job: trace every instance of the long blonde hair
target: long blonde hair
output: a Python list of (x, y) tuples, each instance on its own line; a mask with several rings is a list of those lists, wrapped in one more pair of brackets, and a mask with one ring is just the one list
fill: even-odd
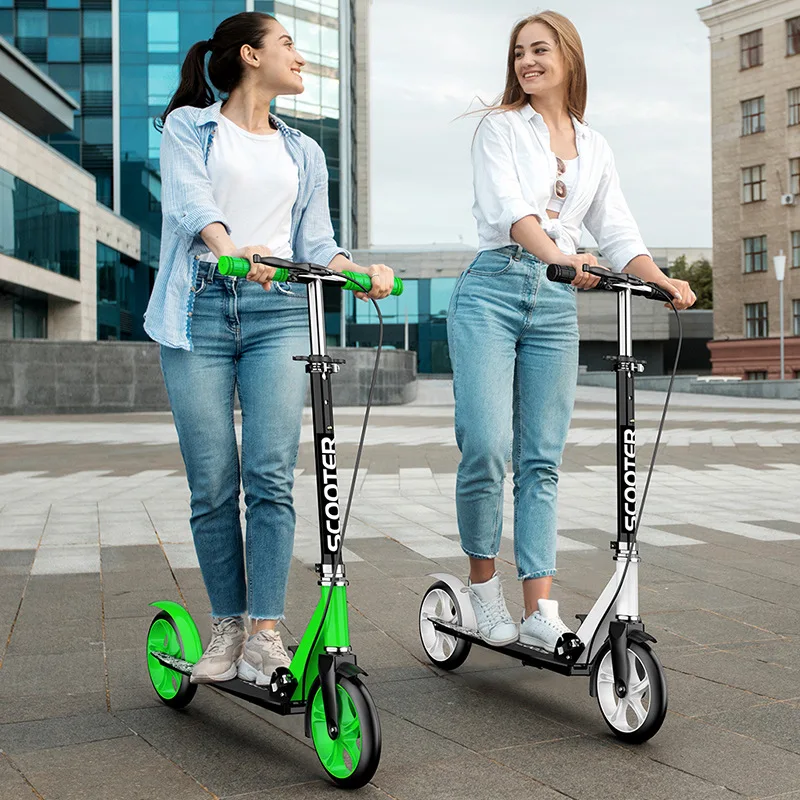
[(528, 97), (522, 89), (515, 71), (515, 46), (520, 31), (529, 24), (538, 22), (548, 26), (554, 34), (557, 46), (561, 49), (567, 70), (567, 81), (566, 104), (568, 113), (583, 123), (587, 99), (587, 79), (584, 53), (581, 38), (573, 23), (560, 13), (547, 10), (520, 20), (514, 27), (511, 33), (508, 53), (506, 83), (503, 94), (496, 104), (481, 111), (510, 110), (519, 109), (528, 103)]

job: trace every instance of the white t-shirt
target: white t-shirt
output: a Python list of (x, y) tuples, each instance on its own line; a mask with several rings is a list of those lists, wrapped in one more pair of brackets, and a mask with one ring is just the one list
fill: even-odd
[[(276, 257), (292, 260), (291, 233), (291, 213), (298, 194), (298, 170), (285, 145), (283, 135), (277, 131), (271, 134), (253, 134), (241, 128), (221, 114), (219, 124), (209, 154), (207, 166), (215, 201), (231, 227), (231, 239), (237, 247), (266, 245)], [(214, 262), (218, 259), (210, 252), (201, 256), (201, 260)]]

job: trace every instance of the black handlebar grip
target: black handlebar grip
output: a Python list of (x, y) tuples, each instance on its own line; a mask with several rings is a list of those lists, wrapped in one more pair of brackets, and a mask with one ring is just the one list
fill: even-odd
[(547, 278), (551, 281), (565, 283), (572, 283), (576, 276), (576, 271), (573, 267), (554, 264), (550, 264), (547, 269)]

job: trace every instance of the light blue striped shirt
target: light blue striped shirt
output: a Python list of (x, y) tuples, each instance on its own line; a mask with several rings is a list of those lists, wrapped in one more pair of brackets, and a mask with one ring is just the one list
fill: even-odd
[[(195, 257), (209, 251), (199, 234), (207, 226), (215, 222), (223, 223), (230, 234), (230, 227), (215, 202), (207, 169), (208, 156), (219, 121), (221, 102), (202, 109), (188, 106), (179, 108), (169, 114), (164, 126), (160, 154), (162, 186), (162, 231), (159, 270), (145, 315), (145, 331), (156, 343), (192, 351), (191, 318), (198, 261)], [(328, 174), (324, 153), (314, 140), (273, 116), (271, 120), (285, 140), (287, 150), (298, 168), (298, 195), (291, 214), (291, 243), (295, 261), (327, 265), (338, 253), (351, 256), (334, 242), (328, 202)]]

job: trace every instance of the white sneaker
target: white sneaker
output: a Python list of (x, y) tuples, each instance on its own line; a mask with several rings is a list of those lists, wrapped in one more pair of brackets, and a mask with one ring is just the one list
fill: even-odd
[(246, 636), (243, 617), (213, 618), (211, 641), (198, 662), (194, 665), (190, 678), (190, 683), (208, 683), (229, 681), (237, 675), (237, 664), (241, 655)]
[(270, 684), (273, 672), (279, 667), (288, 667), (291, 661), (281, 641), (280, 633), (276, 630), (262, 630), (245, 641), (243, 653), (238, 665), (238, 677), (243, 680), (255, 683), (259, 686), (266, 686)]
[(539, 609), (527, 618), (523, 618), (520, 626), (519, 635), (520, 644), (532, 645), (553, 653), (560, 638), (566, 633), (572, 633), (571, 629), (561, 620), (558, 611), (558, 601), (547, 599), (540, 599), (538, 603)]
[(466, 591), (469, 595), (476, 618), (478, 635), (490, 645), (499, 646), (510, 644), (518, 640), (518, 629), (507, 608), (498, 574), (496, 572), (490, 580), (482, 583), (470, 583), (461, 591)]

